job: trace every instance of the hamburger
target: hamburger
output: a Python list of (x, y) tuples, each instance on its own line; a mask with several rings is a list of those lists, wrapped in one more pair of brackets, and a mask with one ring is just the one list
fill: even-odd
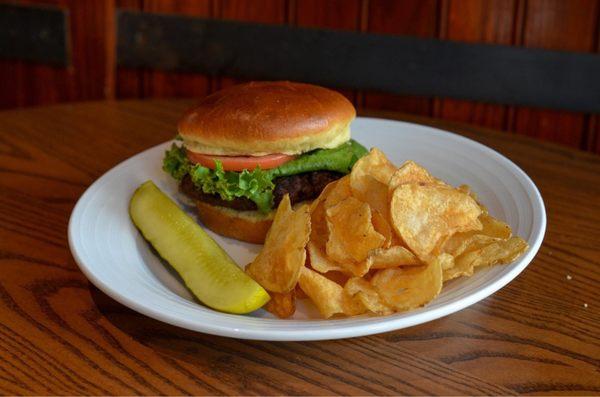
[(334, 91), (314, 85), (283, 81), (279, 82), (252, 82), (231, 87), (214, 93), (206, 97), (195, 107), (186, 112), (178, 124), (178, 141), (166, 152), (163, 162), (163, 169), (179, 182), (180, 190), (196, 201), (199, 218), (204, 225), (218, 234), (253, 243), (262, 243), (272, 222), (274, 211), (283, 197), (288, 194), (293, 205), (317, 198), (327, 184), (349, 173), (355, 162), (368, 152), (363, 146), (350, 139), (350, 124), (356, 114), (353, 105), (342, 95)]

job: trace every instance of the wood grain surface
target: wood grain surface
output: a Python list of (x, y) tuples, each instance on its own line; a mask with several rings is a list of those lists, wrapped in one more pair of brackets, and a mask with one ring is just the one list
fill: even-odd
[(520, 276), (496, 294), (460, 312), (420, 326), (374, 336), (344, 340), (303, 343), (278, 343), (235, 340), (191, 332), (147, 318), (113, 301), (87, 281), (74, 262), (67, 245), (67, 226), (69, 215), (78, 198), (95, 179), (121, 161), (149, 147), (172, 138), (176, 121), (189, 102), (155, 100), (151, 101), (95, 102), (0, 112), (0, 393), (5, 394), (163, 394), (364, 395), (415, 394), (419, 395), (600, 394), (600, 157), (515, 135), (508, 141), (505, 134), (477, 127), (381, 112), (376, 115), (425, 123), (458, 132), (497, 149), (524, 169), (541, 189), (548, 211), (548, 232), (539, 254)]

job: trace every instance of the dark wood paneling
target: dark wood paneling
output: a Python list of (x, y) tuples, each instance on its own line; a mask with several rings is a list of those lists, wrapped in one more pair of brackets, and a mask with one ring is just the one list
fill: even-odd
[[(210, 78), (201, 74), (178, 72), (167, 72), (150, 70), (143, 72), (143, 97), (202, 97), (206, 95), (210, 92), (211, 84)], [(207, 17), (211, 17), (211, 0), (143, 0), (143, 10), (148, 12), (171, 13), (183, 14), (187, 16)]]
[(11, 60), (22, 60), (65, 67), (69, 64), (68, 31), (68, 20), (66, 11), (58, 7), (36, 7), (13, 4), (0, 4), (0, 58)]
[(120, 65), (206, 73), (217, 76), (232, 76), (250, 79), (290, 79), (337, 87), (378, 90), (398, 94), (408, 93), (423, 96), (436, 96), (543, 107), (600, 112), (600, 57), (592, 54), (581, 54), (535, 49), (521, 49), (508, 46), (474, 44), (435, 40), (404, 36), (380, 35), (317, 29), (282, 27), (273, 25), (214, 20), (148, 13), (120, 12), (118, 19), (119, 34), (118, 47), (118, 61)]
[(0, 91), (0, 109), (22, 106), (25, 104), (26, 94), (22, 87), (22, 83), (24, 79), (22, 75), (23, 71), (23, 61), (10, 61), (0, 60), (0, 83), (2, 87)]
[[(297, 0), (290, 3), (292, 19), (290, 23), (296, 26), (348, 30), (360, 30), (361, 4), (361, 0), (331, 0), (323, 2), (322, 0)], [(356, 105), (356, 90), (351, 90), (339, 89), (340, 92)]]
[[(116, 94), (117, 98), (139, 98), (143, 97), (143, 74), (141, 70), (117, 66), (116, 67)], [(117, 9), (128, 10), (136, 10), (141, 11), (143, 7), (143, 0), (116, 0), (116, 4)]]
[[(251, 1), (245, 0), (215, 0), (215, 14), (218, 18), (241, 21), (274, 24), (282, 24), (286, 23), (287, 17), (285, 0), (255, 0)], [(216, 79), (216, 89), (225, 88), (246, 80), (241, 79), (226, 77)]]
[[(3, 87), (0, 91), (0, 107), (26, 106), (78, 100), (100, 99), (110, 95), (112, 87), (108, 83), (112, 81), (112, 68), (107, 67), (106, 41), (107, 37), (107, 22), (109, 18), (110, 0), (89, 0), (85, 1), (67, 0), (22, 0), (15, 3), (35, 5), (41, 4), (59, 6), (68, 11), (71, 42), (71, 66), (67, 68), (27, 63), (20, 61), (0, 61), (0, 71)], [(9, 89), (4, 89), (4, 83)]]
[[(145, 71), (115, 67), (112, 34), (115, 7), (145, 11), (175, 13), (269, 23), (289, 23), (294, 25), (431, 37), (462, 41), (510, 44), (573, 51), (598, 51), (600, 9), (600, 0), (380, 0), (331, 0), (323, 2), (315, 0), (185, 0), (181, 1), (169, 0), (17, 0), (9, 3), (57, 5), (69, 11), (72, 55), (72, 67), (65, 68), (14, 61), (0, 60), (0, 107), (25, 106), (75, 100), (156, 96), (200, 96), (215, 88), (205, 77), (181, 72)], [(525, 108), (499, 106), (447, 99), (436, 100), (370, 93), (359, 97), (358, 105), (424, 114), (432, 114), (444, 118), (470, 122), (498, 128), (505, 128), (574, 146), (581, 146), (600, 153), (599, 116)], [(234, 80), (226, 79), (224, 85), (232, 84)]]
[[(377, 33), (400, 35), (407, 35), (423, 37), (435, 37), (437, 33), (438, 13), (438, 1), (434, 0), (369, 0), (366, 18), (367, 22), (367, 31)], [(366, 108), (388, 109), (424, 115), (430, 115), (432, 110), (432, 100), (427, 98), (417, 98), (405, 96), (376, 93), (365, 93), (363, 104)]]
[[(445, 23), (442, 24), (443, 28), (440, 32), (440, 38), (459, 41), (509, 45), (512, 44), (514, 34), (517, 0), (447, 0), (447, 6), (442, 8), (446, 12), (440, 17), (445, 19)], [(436, 101), (434, 116), (451, 120), (467, 122), (499, 129), (505, 128), (507, 107), (505, 106), (450, 99), (442, 99)]]
[[(578, 51), (589, 52), (593, 51), (595, 42), (594, 37), (597, 28), (598, 0), (528, 0), (526, 10), (522, 41), (522, 46), (571, 51)], [(521, 134), (534, 136), (575, 147), (581, 147), (585, 124), (585, 115), (566, 112), (519, 108), (514, 113), (514, 117), (509, 122), (509, 128)]]
[(291, 3), (295, 8), (295, 17), (292, 22), (297, 26), (321, 28), (327, 28), (347, 30), (359, 30), (361, 0), (330, 0), (326, 1), (318, 0), (297, 0)]

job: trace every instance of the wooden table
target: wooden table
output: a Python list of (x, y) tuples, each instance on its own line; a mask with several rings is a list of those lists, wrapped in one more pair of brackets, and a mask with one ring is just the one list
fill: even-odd
[(600, 157), (482, 128), (392, 114), (378, 115), (416, 121), (458, 132), (494, 148), (512, 159), (534, 179), (545, 200), (549, 217), (545, 242), (534, 261), (518, 278), (496, 294), (460, 312), (420, 326), (380, 335), (346, 340), (305, 343), (279, 343), (236, 340), (190, 332), (147, 318), (113, 301), (89, 283), (74, 262), (67, 245), (67, 221), (74, 204), (87, 187), (104, 172), (135, 153), (173, 137), (177, 118), (190, 101), (158, 101), (85, 103), (0, 112), (0, 391), (4, 394), (454, 394), (600, 394), (600, 166)]

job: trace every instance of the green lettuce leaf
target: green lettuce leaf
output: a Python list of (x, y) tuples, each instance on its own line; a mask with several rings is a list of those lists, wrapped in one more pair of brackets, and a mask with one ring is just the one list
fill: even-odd
[(223, 200), (230, 201), (238, 197), (243, 197), (254, 201), (261, 212), (268, 212), (272, 207), (274, 185), (269, 175), (258, 167), (252, 171), (245, 170), (241, 172), (224, 171), (220, 161), (216, 161), (215, 171), (199, 165), (193, 165), (189, 172), (192, 180), (197, 187), (201, 188), (203, 192), (210, 194), (218, 194)]
[(346, 174), (350, 172), (355, 162), (361, 157), (367, 154), (367, 149), (354, 140), (352, 140), (332, 149), (318, 149), (304, 154), (291, 161), (271, 170), (270, 173), (274, 178), (278, 177), (289, 176), (307, 172), (327, 170)]
[(171, 148), (165, 152), (165, 156), (163, 160), (163, 170), (168, 173), (174, 178), (179, 181), (187, 174), (188, 174), (192, 165), (188, 159), (183, 147), (172, 144)]
[(238, 197), (243, 197), (253, 201), (261, 212), (268, 212), (273, 206), (273, 190), (275, 186), (273, 182), (275, 178), (308, 172), (324, 170), (340, 172), (345, 174), (349, 173), (356, 161), (367, 153), (367, 149), (355, 141), (351, 140), (333, 149), (319, 149), (304, 154), (276, 168), (269, 170), (262, 170), (258, 167), (252, 171), (246, 170), (241, 172), (225, 171), (219, 161), (215, 162), (216, 166), (214, 170), (190, 162), (187, 157), (184, 148), (175, 144), (167, 151), (163, 160), (163, 170), (179, 181), (188, 173), (196, 187), (208, 194), (218, 194), (223, 200), (230, 201)]

